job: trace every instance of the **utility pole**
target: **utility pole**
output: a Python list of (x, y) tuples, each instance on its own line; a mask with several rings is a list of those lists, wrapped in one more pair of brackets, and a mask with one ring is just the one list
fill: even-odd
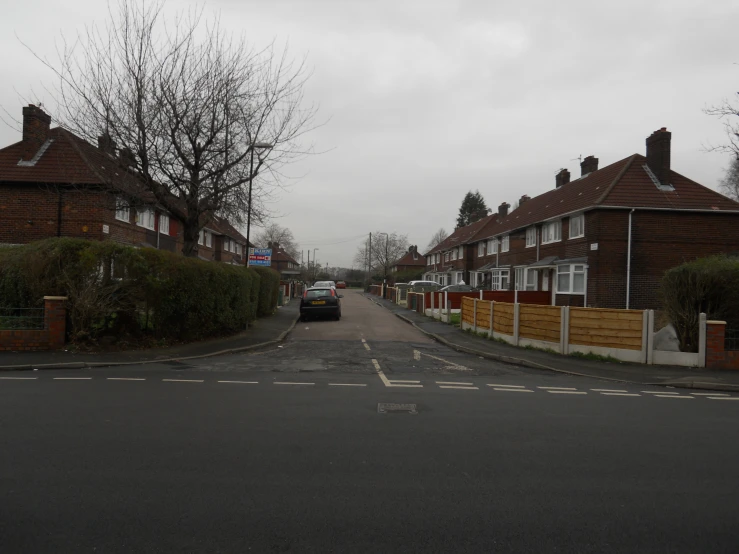
[(310, 280), (310, 248), (307, 252), (307, 261), (306, 274), (306, 278), (309, 282)]
[(367, 253), (368, 262), (367, 271), (367, 278), (368, 284), (371, 284), (371, 248), (372, 234), (370, 231), (369, 236), (368, 246)]

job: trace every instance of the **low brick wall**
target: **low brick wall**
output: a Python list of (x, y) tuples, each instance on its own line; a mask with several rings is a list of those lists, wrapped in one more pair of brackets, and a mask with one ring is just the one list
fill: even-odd
[(706, 367), (710, 369), (728, 369), (739, 370), (739, 351), (729, 351), (725, 350), (725, 338), (726, 322), (722, 321), (706, 321)]
[(68, 299), (64, 297), (46, 296), (44, 300), (44, 330), (0, 330), (0, 351), (39, 351), (59, 349), (65, 345), (66, 323), (66, 310), (63, 303)]

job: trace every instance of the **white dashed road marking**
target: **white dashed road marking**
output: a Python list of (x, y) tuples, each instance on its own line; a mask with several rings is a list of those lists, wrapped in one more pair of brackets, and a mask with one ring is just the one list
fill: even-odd
[(205, 381), (203, 380), (182, 379), (162, 379), (163, 382), (176, 382), (197, 383), (202, 383)]
[(315, 385), (315, 383), (313, 382), (275, 382), (272, 384), (277, 385)]
[(719, 393), (690, 393), (691, 395), (698, 396), (717, 397), (721, 396), (722, 397), (727, 397), (731, 396), (729, 394)]
[(556, 391), (554, 390), (569, 391), (573, 391), (577, 390), (576, 388), (568, 387), (560, 387), (542, 386), (538, 386), (537, 389)]
[(661, 395), (665, 396), (668, 395), (677, 395), (681, 394), (677, 392), (657, 391), (649, 391), (644, 390), (639, 392), (650, 394)]
[(133, 378), (113, 377), (108, 377), (107, 380), (116, 381), (144, 381), (147, 379), (143, 378)]
[(90, 380), (93, 378), (91, 377), (55, 377), (54, 380)]
[(493, 387), (512, 388), (517, 389), (515, 388), (521, 389), (525, 388), (524, 386), (520, 385), (513, 385), (493, 384), (487, 384), (487, 386)]
[(580, 395), (587, 395), (587, 392), (582, 391), (570, 390), (547, 390), (546, 392), (553, 394), (561, 394)]
[(372, 359), (372, 362), (377, 372), (383, 383), (387, 387), (412, 388), (423, 388), (423, 385), (419, 384), (404, 384), (407, 383), (420, 383), (420, 381), (405, 381), (397, 380), (399, 381), (390, 380), (386, 377), (380, 366), (379, 362), (375, 359)]
[(694, 397), (690, 396), (683, 396), (668, 394), (655, 394), (654, 397), (666, 398), (679, 399), (695, 399)]
[(0, 377), (0, 379), (7, 380), (35, 380), (38, 378), (36, 377), (8, 377), (2, 376), (4, 377)]
[(368, 385), (366, 384), (346, 383), (329, 383), (329, 386), (334, 386), (355, 387), (365, 387)]
[(500, 388), (494, 387), (493, 389), (494, 391), (511, 392), (531, 392), (531, 393), (535, 392), (535, 391), (523, 388)]
[(618, 392), (603, 392), (602, 395), (609, 396), (624, 396), (639, 397), (642, 395), (634, 393)]
[(219, 380), (218, 383), (233, 384), (259, 384), (259, 382), (253, 381), (248, 381), (228, 380)]
[(619, 389), (590, 389), (591, 391), (605, 393), (625, 393), (629, 392), (627, 390)]
[(479, 388), (478, 387), (470, 386), (465, 386), (445, 385), (440, 385), (439, 388), (443, 389), (447, 389), (468, 390), (479, 390)]
[(475, 383), (467, 382), (456, 382), (440, 381), (436, 381), (436, 384), (441, 385), (460, 385), (473, 386), (474, 384)]
[(716, 396), (715, 396), (710, 396), (705, 398), (715, 400), (722, 400), (739, 401), (739, 397)]

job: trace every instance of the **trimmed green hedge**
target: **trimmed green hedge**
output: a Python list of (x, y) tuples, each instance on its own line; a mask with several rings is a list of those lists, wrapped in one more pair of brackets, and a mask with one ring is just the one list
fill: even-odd
[(258, 318), (274, 313), (278, 303), (279, 297), (279, 289), (280, 275), (277, 271), (264, 267), (251, 267), (258, 275), (260, 279), (257, 313)]
[(739, 258), (720, 255), (695, 260), (666, 271), (661, 284), (661, 295), (664, 308), (676, 330), (682, 352), (697, 352), (699, 339), (699, 313), (705, 313), (708, 320), (726, 320), (729, 327), (739, 328)]
[(154, 249), (138, 249), (114, 243), (64, 238), (46, 240), (22, 246), (0, 249), (0, 307), (42, 307), (44, 295), (63, 295), (69, 297), (68, 306), (72, 333), (74, 337), (127, 333), (138, 335), (145, 333), (161, 338), (192, 340), (233, 333), (243, 330), (257, 317), (259, 299), (277, 295), (277, 287), (267, 275), (263, 277), (255, 270), (231, 265), (204, 261)]

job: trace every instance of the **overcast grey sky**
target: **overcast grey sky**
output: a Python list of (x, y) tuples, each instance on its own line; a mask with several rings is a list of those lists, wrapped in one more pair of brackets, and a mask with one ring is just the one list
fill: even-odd
[[(460, 202), (469, 189), (479, 189), (491, 208), (526, 194), (535, 196), (554, 187), (554, 174), (563, 166), (579, 177), (578, 156), (594, 154), (602, 167), (634, 153), (644, 153), (644, 139), (663, 125), (673, 132), (672, 168), (714, 189), (729, 161), (727, 156), (703, 151), (703, 146), (725, 140), (720, 122), (702, 113), (703, 108), (735, 93), (739, 79), (739, 50), (736, 43), (739, 4), (736, 0), (596, 1), (390, 0), (207, 0), (205, 9), (221, 13), (223, 23), (256, 45), (287, 41), (294, 57), (306, 54), (313, 71), (306, 97), (320, 105), (319, 119), (330, 120), (308, 138), (324, 154), (312, 156), (287, 170), (294, 178), (274, 208), (283, 215), (277, 222), (290, 228), (303, 248), (318, 248), (318, 262), (349, 267), (361, 237), (374, 230), (403, 233), (422, 250), (440, 225), (452, 232)], [(28, 99), (52, 104), (42, 84), (53, 85), (52, 77), (17, 40), (16, 34), (39, 54), (54, 55), (54, 40), (62, 32), (70, 36), (89, 22), (106, 20), (105, 2), (88, 0), (37, 0), (32, 3), (5, 2), (0, 20), (0, 106), (17, 116)], [(0, 147), (19, 140), (18, 132), (0, 123)], [(189, 2), (169, 0), (168, 9), (187, 7)]]

